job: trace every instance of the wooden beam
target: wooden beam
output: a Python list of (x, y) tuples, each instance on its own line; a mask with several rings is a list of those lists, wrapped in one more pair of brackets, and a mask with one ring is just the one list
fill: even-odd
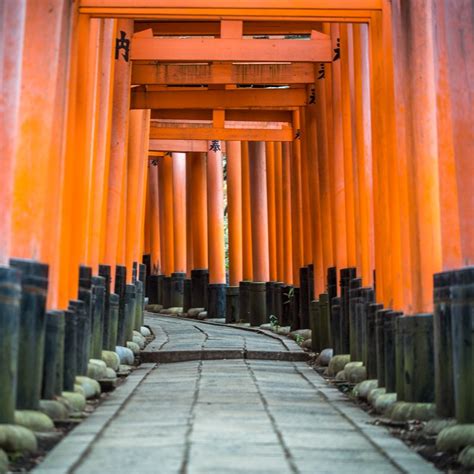
[[(226, 110), (226, 121), (244, 121), (267, 122), (281, 122), (292, 123), (292, 115), (291, 111), (281, 110), (232, 110)], [(163, 109), (161, 110), (152, 110), (151, 117), (152, 120), (203, 120), (212, 121), (212, 110), (198, 109)]]
[[(154, 36), (220, 36), (220, 21), (174, 21), (139, 21), (135, 22), (135, 32), (152, 29)], [(310, 34), (312, 30), (321, 30), (321, 23), (317, 21), (285, 21), (244, 21), (243, 28), (243, 34), (248, 36), (269, 35)]]
[(318, 37), (310, 40), (291, 40), (282, 39), (272, 40), (224, 38), (218, 39), (207, 38), (185, 39), (152, 38), (134, 37), (131, 46), (131, 60), (153, 60), (171, 62), (254, 61), (331, 62), (333, 53), (330, 38), (320, 32)]
[(139, 85), (164, 84), (170, 85), (227, 84), (264, 84), (268, 85), (291, 84), (315, 83), (314, 67), (313, 63), (269, 64), (237, 64), (223, 63), (201, 64), (167, 64), (152, 62), (134, 62), (132, 70), (132, 84)]
[(150, 139), (163, 140), (200, 140), (251, 141), (292, 141), (294, 137), (293, 134), (293, 129), (289, 127), (281, 129), (250, 129), (228, 128), (218, 128), (200, 127), (184, 128), (180, 127), (172, 128), (166, 128), (156, 127), (152, 124), (150, 131)]
[(329, 21), (368, 20), (371, 11), (382, 9), (383, 0), (295, 0), (291, 4), (286, 0), (242, 0), (237, 3), (233, 0), (185, 0), (176, 5), (176, 0), (141, 0), (139, 7), (136, 0), (79, 0), (79, 12), (97, 17), (125, 17), (137, 19), (196, 19), (210, 20), (231, 19), (267, 19), (288, 21), (297, 19)]
[(149, 92), (132, 90), (131, 99), (131, 109), (224, 109), (241, 108), (258, 109), (264, 107), (298, 107), (306, 105), (307, 95), (305, 89), (237, 89), (231, 90), (188, 91), (156, 92)]
[[(156, 156), (160, 156), (165, 152), (207, 152), (209, 148), (207, 140), (173, 140), (149, 139), (149, 154), (151, 157)], [(221, 142), (222, 151), (225, 151), (225, 142)]]

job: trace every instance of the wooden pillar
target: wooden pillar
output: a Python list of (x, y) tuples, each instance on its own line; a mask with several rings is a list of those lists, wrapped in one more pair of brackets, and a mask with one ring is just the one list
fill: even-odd
[[(103, 262), (113, 267), (119, 263), (125, 263), (117, 261), (120, 235), (120, 220), (124, 189), (123, 186), (126, 167), (129, 114), (131, 63), (120, 50), (114, 61), (114, 76), (110, 151), (110, 159), (108, 181), (106, 220), (105, 247)], [(133, 20), (119, 19), (117, 25), (116, 41), (123, 30), (127, 39), (131, 39), (133, 32)]]
[(328, 99), (331, 98), (331, 103), (328, 115), (328, 119), (332, 119), (332, 127), (331, 132), (328, 137), (330, 141), (329, 150), (329, 155), (331, 187), (332, 214), (333, 230), (333, 246), (335, 258), (335, 263), (338, 269), (347, 267), (346, 222), (345, 196), (344, 189), (345, 184), (344, 177), (344, 160), (341, 85), (340, 37), (338, 24), (330, 24), (330, 32), (334, 55), (334, 61), (326, 67), (327, 80), (326, 84), (329, 90)]
[(368, 45), (368, 25), (353, 25), (354, 63), (354, 80), (355, 144), (357, 151), (357, 180), (359, 215), (359, 232), (358, 243), (360, 250), (360, 274), (364, 286), (372, 286), (373, 282), (374, 256), (373, 216), (372, 169), (371, 128), (370, 79)]
[(277, 263), (276, 234), (276, 217), (275, 194), (275, 167), (274, 142), (265, 142), (266, 170), (267, 205), (268, 221), (268, 241), (269, 263), (269, 281), (277, 281)]
[(148, 147), (150, 114), (150, 110), (130, 110), (127, 170), (127, 189), (126, 212), (126, 254), (127, 280), (131, 283), (132, 277), (133, 263), (141, 261), (141, 246), (144, 210), (144, 190), (146, 183), (146, 172), (148, 168)]
[[(342, 123), (344, 175), (345, 225), (346, 233), (345, 237), (346, 243), (347, 266), (352, 267), (357, 267), (356, 246), (356, 198), (354, 176), (356, 169), (356, 160), (353, 142), (353, 72), (352, 25), (340, 24), (339, 29), (341, 58), (339, 62), (340, 66), (340, 80)], [(358, 267), (357, 274), (360, 272), (360, 267)]]
[(186, 153), (172, 153), (172, 160), (173, 196), (173, 211), (174, 233), (174, 273), (186, 273), (186, 235), (187, 231), (186, 226)]
[(193, 226), (193, 205), (194, 197), (192, 194), (192, 154), (188, 153), (186, 156), (186, 228), (186, 274), (188, 279), (191, 278), (191, 271), (194, 267), (193, 248), (194, 244), (193, 241), (194, 237)]
[(242, 156), (242, 228), (243, 240), (242, 244), (243, 262), (243, 281), (251, 281), (253, 277), (252, 238), (251, 204), (250, 199), (250, 160), (249, 155), (248, 142), (242, 142), (241, 146)]
[(210, 142), (209, 147), (210, 149), (207, 154), (207, 197), (208, 219), (208, 241), (209, 263), (209, 280), (210, 284), (222, 284), (226, 282), (225, 272), (224, 232), (223, 168), (222, 165), (222, 153), (220, 149), (220, 143)]
[(305, 113), (305, 108), (302, 108), (298, 111), (300, 127), (300, 149), (301, 163), (300, 167), (301, 199), (302, 214), (301, 223), (303, 247), (302, 252), (302, 265), (306, 266), (313, 263), (313, 241), (312, 216), (311, 212), (312, 204), (310, 198), (309, 170), (310, 166), (309, 161), (311, 156), (308, 152), (308, 142), (310, 138), (307, 128)]
[(293, 281), (295, 286), (299, 287), (300, 283), (299, 272), (303, 262), (302, 208), (301, 183), (301, 166), (300, 119), (298, 111), (293, 111), (293, 124), (296, 134), (292, 144), (291, 175), (291, 204), (292, 232), (293, 272)]
[(174, 229), (173, 206), (173, 185), (172, 158), (171, 154), (165, 154), (159, 161), (159, 193), (160, 221), (160, 236), (162, 256), (163, 274), (169, 277), (174, 270)]
[(291, 217), (292, 213), (291, 173), (291, 147), (289, 142), (283, 142), (282, 147), (282, 191), (283, 223), (283, 244), (284, 266), (284, 279), (283, 281), (289, 285), (293, 285), (294, 282), (293, 277), (293, 227), (292, 229), (293, 222)]
[(148, 178), (150, 193), (149, 197), (150, 199), (150, 235), (151, 257), (151, 274), (158, 275), (162, 273), (161, 249), (160, 232), (159, 194), (158, 177), (158, 163), (152, 162), (149, 169)]
[[(329, 155), (329, 141), (328, 136), (332, 136), (332, 117), (331, 98), (327, 99), (328, 80), (330, 85), (331, 79), (328, 75), (328, 70), (327, 65), (323, 64), (315, 65), (316, 81), (314, 85), (315, 89), (315, 111), (309, 110), (311, 119), (315, 120), (317, 151), (317, 159), (319, 191), (319, 214), (317, 218), (320, 222), (321, 232), (321, 262), (324, 279), (326, 282), (326, 273), (328, 268), (335, 266), (333, 228), (333, 212), (334, 204), (331, 198), (332, 180), (329, 178), (334, 174), (334, 170), (330, 170)], [(317, 283), (318, 279), (314, 281)]]
[(284, 281), (284, 241), (283, 230), (284, 226), (283, 217), (283, 177), (282, 146), (282, 142), (275, 142), (274, 145), (275, 167), (274, 175), (275, 197), (275, 211), (276, 223), (275, 227), (276, 237), (276, 255), (277, 281), (282, 282)]
[(241, 143), (237, 141), (230, 141), (226, 143), (227, 157), (227, 192), (228, 214), (229, 252), (229, 286), (238, 286), (243, 277), (242, 232), (242, 181), (241, 158)]
[(0, 120), (2, 124), (9, 124), (9, 126), (1, 125), (0, 130), (0, 143), (2, 143), (2, 165), (0, 169), (0, 211), (3, 217), (0, 221), (0, 264), (6, 265), (10, 256), (11, 216), (13, 202), (15, 154), (19, 137), (19, 116), (21, 100), (21, 79), (25, 33), (26, 0), (5, 0), (0, 5), (0, 62), (2, 87), (9, 93), (2, 94), (2, 103), (0, 109)]
[(190, 155), (192, 163), (191, 168), (192, 172), (191, 177), (191, 185), (193, 200), (192, 215), (193, 251), (193, 260), (194, 264), (193, 269), (198, 269), (203, 270), (208, 268), (208, 230), (207, 189), (206, 153), (193, 153)]
[(94, 145), (93, 154), (92, 173), (88, 217), (88, 232), (89, 236), (87, 248), (87, 260), (92, 267), (94, 273), (98, 274), (98, 266), (104, 257), (105, 243), (105, 222), (107, 195), (107, 188), (110, 152), (112, 116), (112, 105), (113, 91), (116, 20), (102, 20), (101, 33), (99, 37), (99, 45), (100, 51), (98, 69), (97, 73), (98, 89), (94, 104), (95, 108)]

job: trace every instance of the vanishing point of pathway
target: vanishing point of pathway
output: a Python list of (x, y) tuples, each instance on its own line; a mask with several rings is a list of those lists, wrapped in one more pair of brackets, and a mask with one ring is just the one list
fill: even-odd
[(305, 355), (294, 342), (252, 331), (167, 317), (148, 315), (147, 322), (157, 336), (143, 354), (144, 363), (84, 422), (67, 436), (35, 471), (42, 474), (79, 473), (83, 474), (166, 473), (318, 473), (433, 473), (437, 471), (382, 427), (373, 425), (371, 418), (325, 381), (303, 361)]

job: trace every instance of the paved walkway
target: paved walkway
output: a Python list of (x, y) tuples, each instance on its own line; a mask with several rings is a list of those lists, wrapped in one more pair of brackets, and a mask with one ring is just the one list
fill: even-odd
[[(335, 389), (328, 386), (324, 380), (304, 362), (239, 358), (223, 360), (207, 360), (202, 355), (199, 359), (174, 363), (143, 363), (89, 418), (66, 437), (35, 472), (55, 474), (70, 472), (87, 474), (128, 473), (201, 473), (205, 474), (258, 473), (410, 473), (431, 473), (437, 471), (384, 429), (370, 424), (371, 418)], [(264, 353), (297, 351), (290, 342), (289, 347), (279, 340), (253, 332), (174, 319), (154, 317), (147, 320), (157, 333), (154, 350), (176, 351), (192, 349), (198, 351), (255, 349)]]

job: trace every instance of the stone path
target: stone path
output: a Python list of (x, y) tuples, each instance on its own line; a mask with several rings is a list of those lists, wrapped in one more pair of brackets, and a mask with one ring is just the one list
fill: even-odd
[[(68, 435), (35, 471), (44, 474), (57, 474), (71, 472), (84, 474), (131, 473), (200, 473), (204, 474), (267, 473), (433, 473), (437, 471), (384, 429), (371, 423), (372, 419), (334, 388), (329, 387), (323, 379), (304, 362), (286, 360), (262, 360), (243, 358), (220, 360), (207, 360), (201, 355), (200, 359), (166, 364), (144, 363), (83, 423)], [(148, 323), (158, 332), (153, 349), (174, 352), (192, 350), (199, 351), (255, 349), (264, 353), (297, 351), (290, 343), (288, 348), (279, 340), (248, 331), (168, 318), (149, 318)]]

